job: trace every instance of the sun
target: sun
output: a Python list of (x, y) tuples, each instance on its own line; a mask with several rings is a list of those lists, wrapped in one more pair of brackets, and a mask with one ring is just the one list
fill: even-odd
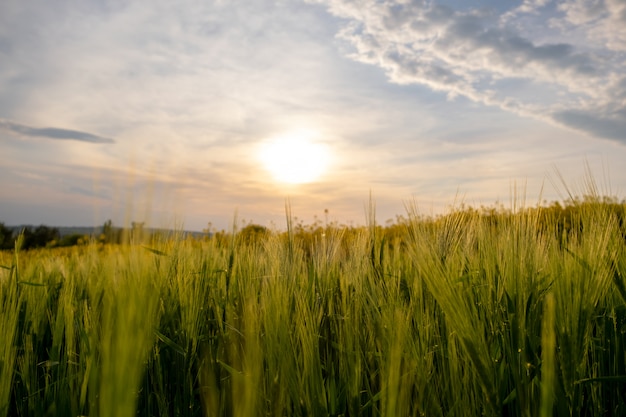
[(330, 158), (330, 151), (326, 145), (317, 140), (317, 135), (311, 132), (300, 132), (291, 133), (276, 137), (262, 144), (259, 154), (260, 161), (277, 182), (292, 184), (301, 184), (314, 182), (320, 178), (327, 170)]

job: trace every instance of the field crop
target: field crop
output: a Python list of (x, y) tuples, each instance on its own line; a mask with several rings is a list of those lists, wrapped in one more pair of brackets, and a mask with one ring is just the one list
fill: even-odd
[(80, 247), (1, 252), (0, 261), (0, 416), (395, 416), (626, 416), (626, 209), (624, 204), (590, 197), (563, 206), (510, 210), (460, 209), (430, 220), (410, 213), (408, 218), (387, 227), (376, 226), (372, 209), (368, 227), (298, 226), (289, 221), (286, 233), (247, 228), (247, 232), (217, 234), (204, 240), (185, 239), (175, 235), (119, 245), (95, 243)]

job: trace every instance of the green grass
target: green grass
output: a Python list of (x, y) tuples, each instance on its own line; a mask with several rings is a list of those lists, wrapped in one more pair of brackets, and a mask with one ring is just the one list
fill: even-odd
[(626, 414), (626, 213), (624, 204), (590, 197), (560, 207), (507, 210), (460, 209), (431, 220), (409, 213), (409, 218), (385, 228), (375, 225), (373, 207), (367, 228), (289, 225), (287, 233), (223, 234), (201, 241), (158, 237), (140, 244), (106, 245), (0, 253), (0, 416), (358, 416), (605, 416)]

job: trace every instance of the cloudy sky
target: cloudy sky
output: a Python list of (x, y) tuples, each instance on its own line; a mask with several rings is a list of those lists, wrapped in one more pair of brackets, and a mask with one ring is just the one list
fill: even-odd
[(3, 0), (0, 5), (0, 220), (6, 224), (98, 225), (110, 218), (118, 224), (134, 220), (201, 231), (209, 223), (226, 229), (237, 211), (239, 219), (282, 228), (287, 197), (294, 215), (308, 223), (317, 217), (349, 224), (365, 222), (364, 208), (372, 193), (380, 223), (405, 212), (405, 203), (414, 201), (423, 214), (437, 213), (459, 200), (471, 205), (509, 204), (514, 187), (525, 187), (527, 203), (533, 205), (540, 199), (559, 199), (558, 172), (581, 193), (587, 164), (604, 193), (625, 197), (626, 187), (626, 4), (625, 0), (433, 1), (387, 0), (183, 0), (179, 1), (65, 0)]

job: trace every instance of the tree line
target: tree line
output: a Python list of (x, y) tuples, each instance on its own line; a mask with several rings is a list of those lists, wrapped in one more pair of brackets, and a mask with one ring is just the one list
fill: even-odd
[[(17, 236), (23, 235), (21, 249), (74, 246), (94, 241), (103, 244), (117, 244), (133, 242), (145, 242), (157, 236), (162, 232), (146, 229), (143, 222), (132, 222), (130, 227), (116, 227), (111, 220), (107, 220), (99, 229), (90, 235), (78, 234), (61, 235), (58, 228), (43, 225), (33, 228), (29, 226), (16, 233), (0, 221), (0, 249), (14, 249)], [(554, 233), (561, 239), (567, 240), (569, 235), (582, 233), (581, 215), (586, 210), (592, 209), (596, 205), (600, 205), (612, 212), (626, 240), (626, 200), (619, 201), (615, 198), (609, 197), (583, 196), (583, 198), (570, 200), (562, 203), (557, 202), (523, 210), (529, 212), (534, 212), (537, 216), (537, 227), (539, 233)], [(495, 226), (517, 214), (500, 206), (482, 207), (478, 208), (461, 206), (446, 214), (435, 217), (422, 217), (413, 220), (436, 224), (444, 222), (447, 217), (462, 213), (475, 215)], [(307, 225), (297, 220), (291, 223), (291, 233), (312, 243), (316, 236), (322, 235), (330, 229), (341, 229), (348, 232), (352, 229), (359, 229), (349, 226), (319, 221)], [(395, 220), (388, 220), (385, 226), (378, 225), (374, 226), (380, 230), (380, 236), (389, 244), (401, 244), (409, 219), (398, 215)], [(256, 242), (271, 232), (266, 227), (250, 223), (237, 232), (239, 240), (251, 243)], [(203, 236), (218, 239), (228, 239), (229, 232), (215, 231), (209, 223), (209, 228), (204, 230)]]
[(18, 237), (22, 236), (21, 240), (20, 249), (27, 249), (61, 247), (66, 247), (79, 245), (94, 241), (101, 243), (116, 244), (149, 237), (149, 233), (145, 231), (143, 222), (132, 222), (130, 228), (126, 228), (114, 227), (112, 220), (107, 220), (100, 228), (100, 233), (95, 232), (91, 234), (74, 233), (62, 236), (58, 228), (44, 225), (40, 225), (36, 227), (27, 226), (16, 232), (13, 228), (6, 226), (4, 222), (0, 222), (0, 250), (14, 249)]
[(0, 249), (12, 249), (15, 245), (15, 241), (20, 234), (23, 236), (22, 241), (21, 248), (27, 249), (50, 246), (69, 246), (71, 241), (70, 236), (62, 239), (58, 228), (50, 227), (43, 225), (38, 226), (34, 229), (29, 226), (23, 228), (20, 233), (14, 235), (14, 231), (3, 223), (0, 223)]

